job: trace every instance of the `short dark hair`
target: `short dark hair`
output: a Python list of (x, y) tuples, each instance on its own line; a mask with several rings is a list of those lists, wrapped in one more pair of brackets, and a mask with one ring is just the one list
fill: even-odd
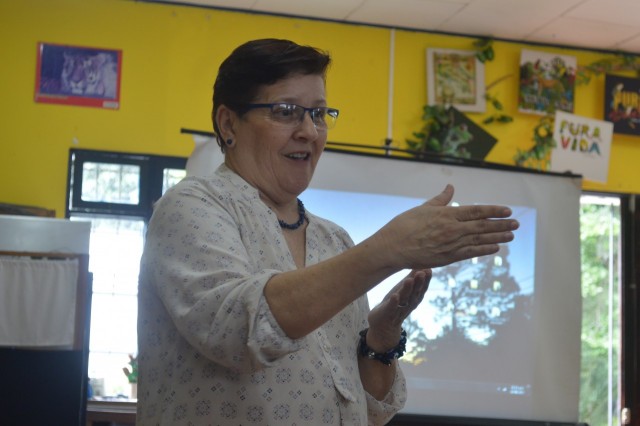
[(214, 129), (220, 146), (224, 152), (224, 145), (221, 140), (220, 133), (215, 117), (219, 106), (224, 105), (241, 116), (247, 111), (246, 105), (254, 101), (261, 86), (273, 84), (294, 74), (311, 75), (319, 75), (325, 78), (331, 59), (329, 54), (313, 47), (299, 45), (289, 40), (275, 39), (260, 39), (247, 42), (237, 47), (220, 65), (218, 73), (213, 89), (213, 102), (212, 117)]

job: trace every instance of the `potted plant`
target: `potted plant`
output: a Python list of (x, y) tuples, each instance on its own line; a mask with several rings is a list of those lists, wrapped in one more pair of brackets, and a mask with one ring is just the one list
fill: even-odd
[(137, 389), (138, 367), (137, 357), (129, 353), (129, 360), (128, 367), (123, 367), (123, 371), (127, 379), (131, 386), (131, 399), (137, 399)]

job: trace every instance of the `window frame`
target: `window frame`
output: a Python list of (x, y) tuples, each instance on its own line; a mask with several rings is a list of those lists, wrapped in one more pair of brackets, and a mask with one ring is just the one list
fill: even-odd
[(627, 194), (621, 196), (621, 230), (622, 250), (621, 293), (621, 358), (620, 363), (621, 373), (620, 406), (630, 410), (631, 417), (628, 425), (640, 426), (640, 312), (640, 293), (637, 288), (640, 281), (640, 212), (637, 208), (640, 202), (640, 195)]
[[(69, 150), (67, 177), (67, 193), (65, 211), (65, 217), (69, 218), (72, 213), (114, 216), (128, 216), (144, 218), (148, 222), (153, 211), (153, 205), (162, 196), (163, 178), (163, 170), (168, 168), (177, 169), (186, 169), (187, 158), (134, 153), (122, 153), (118, 152), (78, 149), (73, 148)], [(84, 163), (102, 163), (120, 165), (135, 165), (140, 167), (139, 186), (139, 199), (137, 204), (130, 204), (87, 201), (81, 199)]]
[[(133, 220), (142, 222), (144, 235), (152, 214), (154, 204), (162, 195), (165, 180), (164, 169), (181, 169), (186, 171), (187, 158), (142, 154), (125, 153), (79, 149), (70, 149), (68, 158), (67, 185), (65, 216), (68, 220), (72, 217), (85, 218), (90, 217)], [(138, 204), (87, 201), (81, 200), (84, 164), (88, 162), (121, 165), (136, 165), (140, 167), (140, 173), (138, 183)], [(93, 350), (89, 348), (88, 355), (90, 360), (93, 353), (99, 357), (104, 356), (110, 357), (119, 352), (113, 346), (108, 350)], [(118, 292), (118, 297), (137, 297)], [(92, 313), (89, 311), (90, 323)], [(87, 367), (87, 373), (91, 361)]]

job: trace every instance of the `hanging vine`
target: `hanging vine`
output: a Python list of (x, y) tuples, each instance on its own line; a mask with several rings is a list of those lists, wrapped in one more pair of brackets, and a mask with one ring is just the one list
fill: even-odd
[(640, 77), (640, 61), (637, 56), (624, 53), (620, 53), (613, 57), (602, 59), (585, 66), (578, 66), (576, 84), (586, 84), (590, 82), (591, 78), (600, 75), (613, 72), (628, 71), (633, 71)]
[[(555, 100), (559, 99), (562, 95), (560, 85), (557, 89), (549, 91), (550, 97), (546, 113), (539, 121), (533, 129), (533, 146), (527, 150), (518, 150), (514, 160), (516, 166), (535, 168), (546, 171), (549, 167), (551, 150), (556, 146), (553, 138), (554, 122), (556, 104)], [(587, 65), (577, 67), (576, 72), (575, 86), (588, 84), (594, 77), (613, 72), (634, 71), (640, 76), (640, 61), (637, 56), (626, 54), (618, 54), (612, 57), (599, 60)]]
[[(406, 139), (407, 146), (419, 157), (426, 155), (447, 155), (462, 158), (469, 158), (470, 154), (463, 146), (463, 142), (472, 138), (471, 134), (456, 126), (453, 112), (443, 104), (424, 105), (422, 117), (423, 125), (420, 131), (412, 133), (413, 139)], [(484, 98), (493, 111), (481, 122), (485, 125), (493, 123), (509, 123), (514, 119), (504, 112), (503, 104), (499, 100), (496, 95), (491, 94), (489, 90), (498, 84), (513, 76), (509, 74), (501, 77), (486, 86)], [(483, 38), (473, 43), (476, 54), (476, 58), (483, 63), (494, 60), (493, 40), (489, 38)]]
[(422, 119), (423, 125), (421, 130), (412, 134), (414, 139), (406, 139), (408, 147), (415, 152), (417, 157), (423, 157), (423, 154), (431, 154), (440, 155), (445, 153), (443, 134), (450, 125), (452, 118), (448, 109), (443, 105), (438, 104), (436, 105), (424, 105), (423, 110)]
[[(518, 166), (545, 170), (549, 168), (551, 150), (556, 146), (553, 136), (555, 112), (558, 105), (566, 94), (566, 84), (555, 84), (545, 89), (546, 104), (542, 115), (534, 127), (532, 138), (533, 145), (527, 150), (518, 149), (513, 161)], [(421, 130), (413, 133), (413, 139), (406, 139), (409, 148), (416, 152), (418, 157), (422, 154), (453, 155), (464, 158), (467, 154), (463, 151), (452, 151), (446, 147), (446, 142), (443, 138), (447, 129), (452, 126), (452, 115), (444, 105), (425, 105), (423, 109), (423, 126)], [(575, 87), (589, 83), (594, 77), (613, 72), (635, 71), (640, 77), (640, 59), (635, 55), (620, 53), (612, 57), (602, 59), (583, 66), (578, 66), (570, 78), (575, 80), (571, 82)], [(513, 117), (505, 113), (503, 105), (495, 94), (489, 91), (497, 85), (514, 75), (508, 73), (487, 85), (485, 89), (485, 98), (490, 109), (489, 114), (483, 119), (482, 124), (487, 125), (494, 123), (508, 123), (513, 121)], [(492, 61), (495, 57), (492, 38), (482, 38), (472, 43), (477, 59), (483, 63)], [(567, 70), (560, 67), (553, 76), (567, 84)], [(525, 73), (534, 71), (523, 66), (520, 71), (522, 79), (527, 77)]]

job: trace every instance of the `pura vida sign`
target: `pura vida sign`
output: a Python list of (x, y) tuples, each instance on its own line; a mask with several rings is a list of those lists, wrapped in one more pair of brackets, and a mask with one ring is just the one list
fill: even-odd
[(558, 172), (569, 172), (582, 175), (586, 179), (603, 183), (607, 181), (611, 143), (613, 132), (613, 124), (609, 122), (582, 117), (557, 110), (555, 117), (554, 128), (554, 139), (556, 144), (551, 154), (551, 170)]

